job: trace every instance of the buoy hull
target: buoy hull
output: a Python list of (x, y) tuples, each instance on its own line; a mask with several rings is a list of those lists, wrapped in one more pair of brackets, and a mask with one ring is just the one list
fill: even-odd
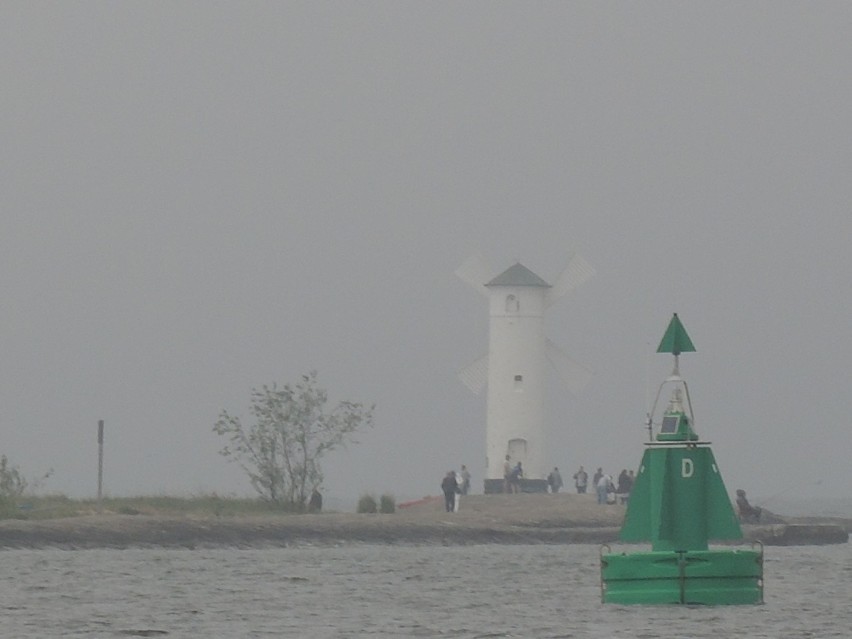
[(756, 604), (763, 602), (763, 550), (708, 550), (704, 551), (676, 551), (606, 554), (601, 556), (602, 580), (602, 601), (606, 603), (629, 604), (669, 604), (724, 605)]

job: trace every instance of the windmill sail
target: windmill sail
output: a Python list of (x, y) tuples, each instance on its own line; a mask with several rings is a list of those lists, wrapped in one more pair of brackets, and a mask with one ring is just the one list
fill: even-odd
[(476, 395), (480, 394), (487, 383), (488, 371), (488, 355), (486, 354), (475, 361), (463, 369), (458, 373), (458, 377), (467, 388)]
[(570, 260), (567, 266), (558, 277), (556, 281), (548, 293), (547, 300), (547, 304), (551, 305), (566, 294), (576, 288), (595, 275), (596, 271), (582, 256), (574, 255)]
[(485, 284), (491, 279), (490, 269), (487, 263), (482, 256), (478, 254), (474, 254), (467, 259), (464, 263), (457, 268), (455, 275), (465, 282), (486, 298), (490, 296)]

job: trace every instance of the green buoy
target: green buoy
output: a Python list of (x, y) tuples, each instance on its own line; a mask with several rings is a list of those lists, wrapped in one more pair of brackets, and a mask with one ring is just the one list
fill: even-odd
[[(613, 553), (607, 545), (601, 551), (602, 602), (622, 604), (754, 604), (763, 602), (763, 548), (710, 550), (708, 542), (741, 539), (742, 533), (709, 443), (700, 440), (694, 428), (694, 420), (687, 382), (680, 376), (678, 355), (696, 350), (678, 317), (675, 313), (657, 351), (674, 355), (674, 371), (661, 385), (648, 418), (651, 441), (647, 443), (629, 500), (620, 539), (625, 542), (651, 542), (651, 552)], [(653, 416), (665, 385), (673, 385), (672, 395), (654, 437)]]

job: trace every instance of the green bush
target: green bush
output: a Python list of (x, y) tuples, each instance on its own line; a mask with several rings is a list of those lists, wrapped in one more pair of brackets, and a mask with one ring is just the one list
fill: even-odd
[(395, 499), (392, 495), (382, 494), (380, 498), (379, 512), (389, 514), (395, 513)]
[(0, 455), (0, 498), (7, 500), (13, 504), (22, 496), (27, 487), (27, 482), (22, 475), (17, 467), (10, 465), (5, 455)]
[(368, 494), (360, 496), (357, 506), (357, 513), (377, 513), (378, 507), (375, 497)]

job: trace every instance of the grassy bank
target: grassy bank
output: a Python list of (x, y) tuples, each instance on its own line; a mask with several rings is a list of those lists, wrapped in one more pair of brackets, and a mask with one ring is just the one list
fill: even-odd
[(215, 495), (179, 497), (165, 495), (103, 498), (100, 504), (94, 499), (73, 499), (63, 495), (40, 495), (23, 497), (15, 501), (0, 502), (0, 519), (37, 520), (73, 517), (100, 513), (109, 514), (166, 516), (189, 515), (219, 517), (234, 517), (258, 515), (293, 515), (293, 509), (252, 498), (222, 497)]

